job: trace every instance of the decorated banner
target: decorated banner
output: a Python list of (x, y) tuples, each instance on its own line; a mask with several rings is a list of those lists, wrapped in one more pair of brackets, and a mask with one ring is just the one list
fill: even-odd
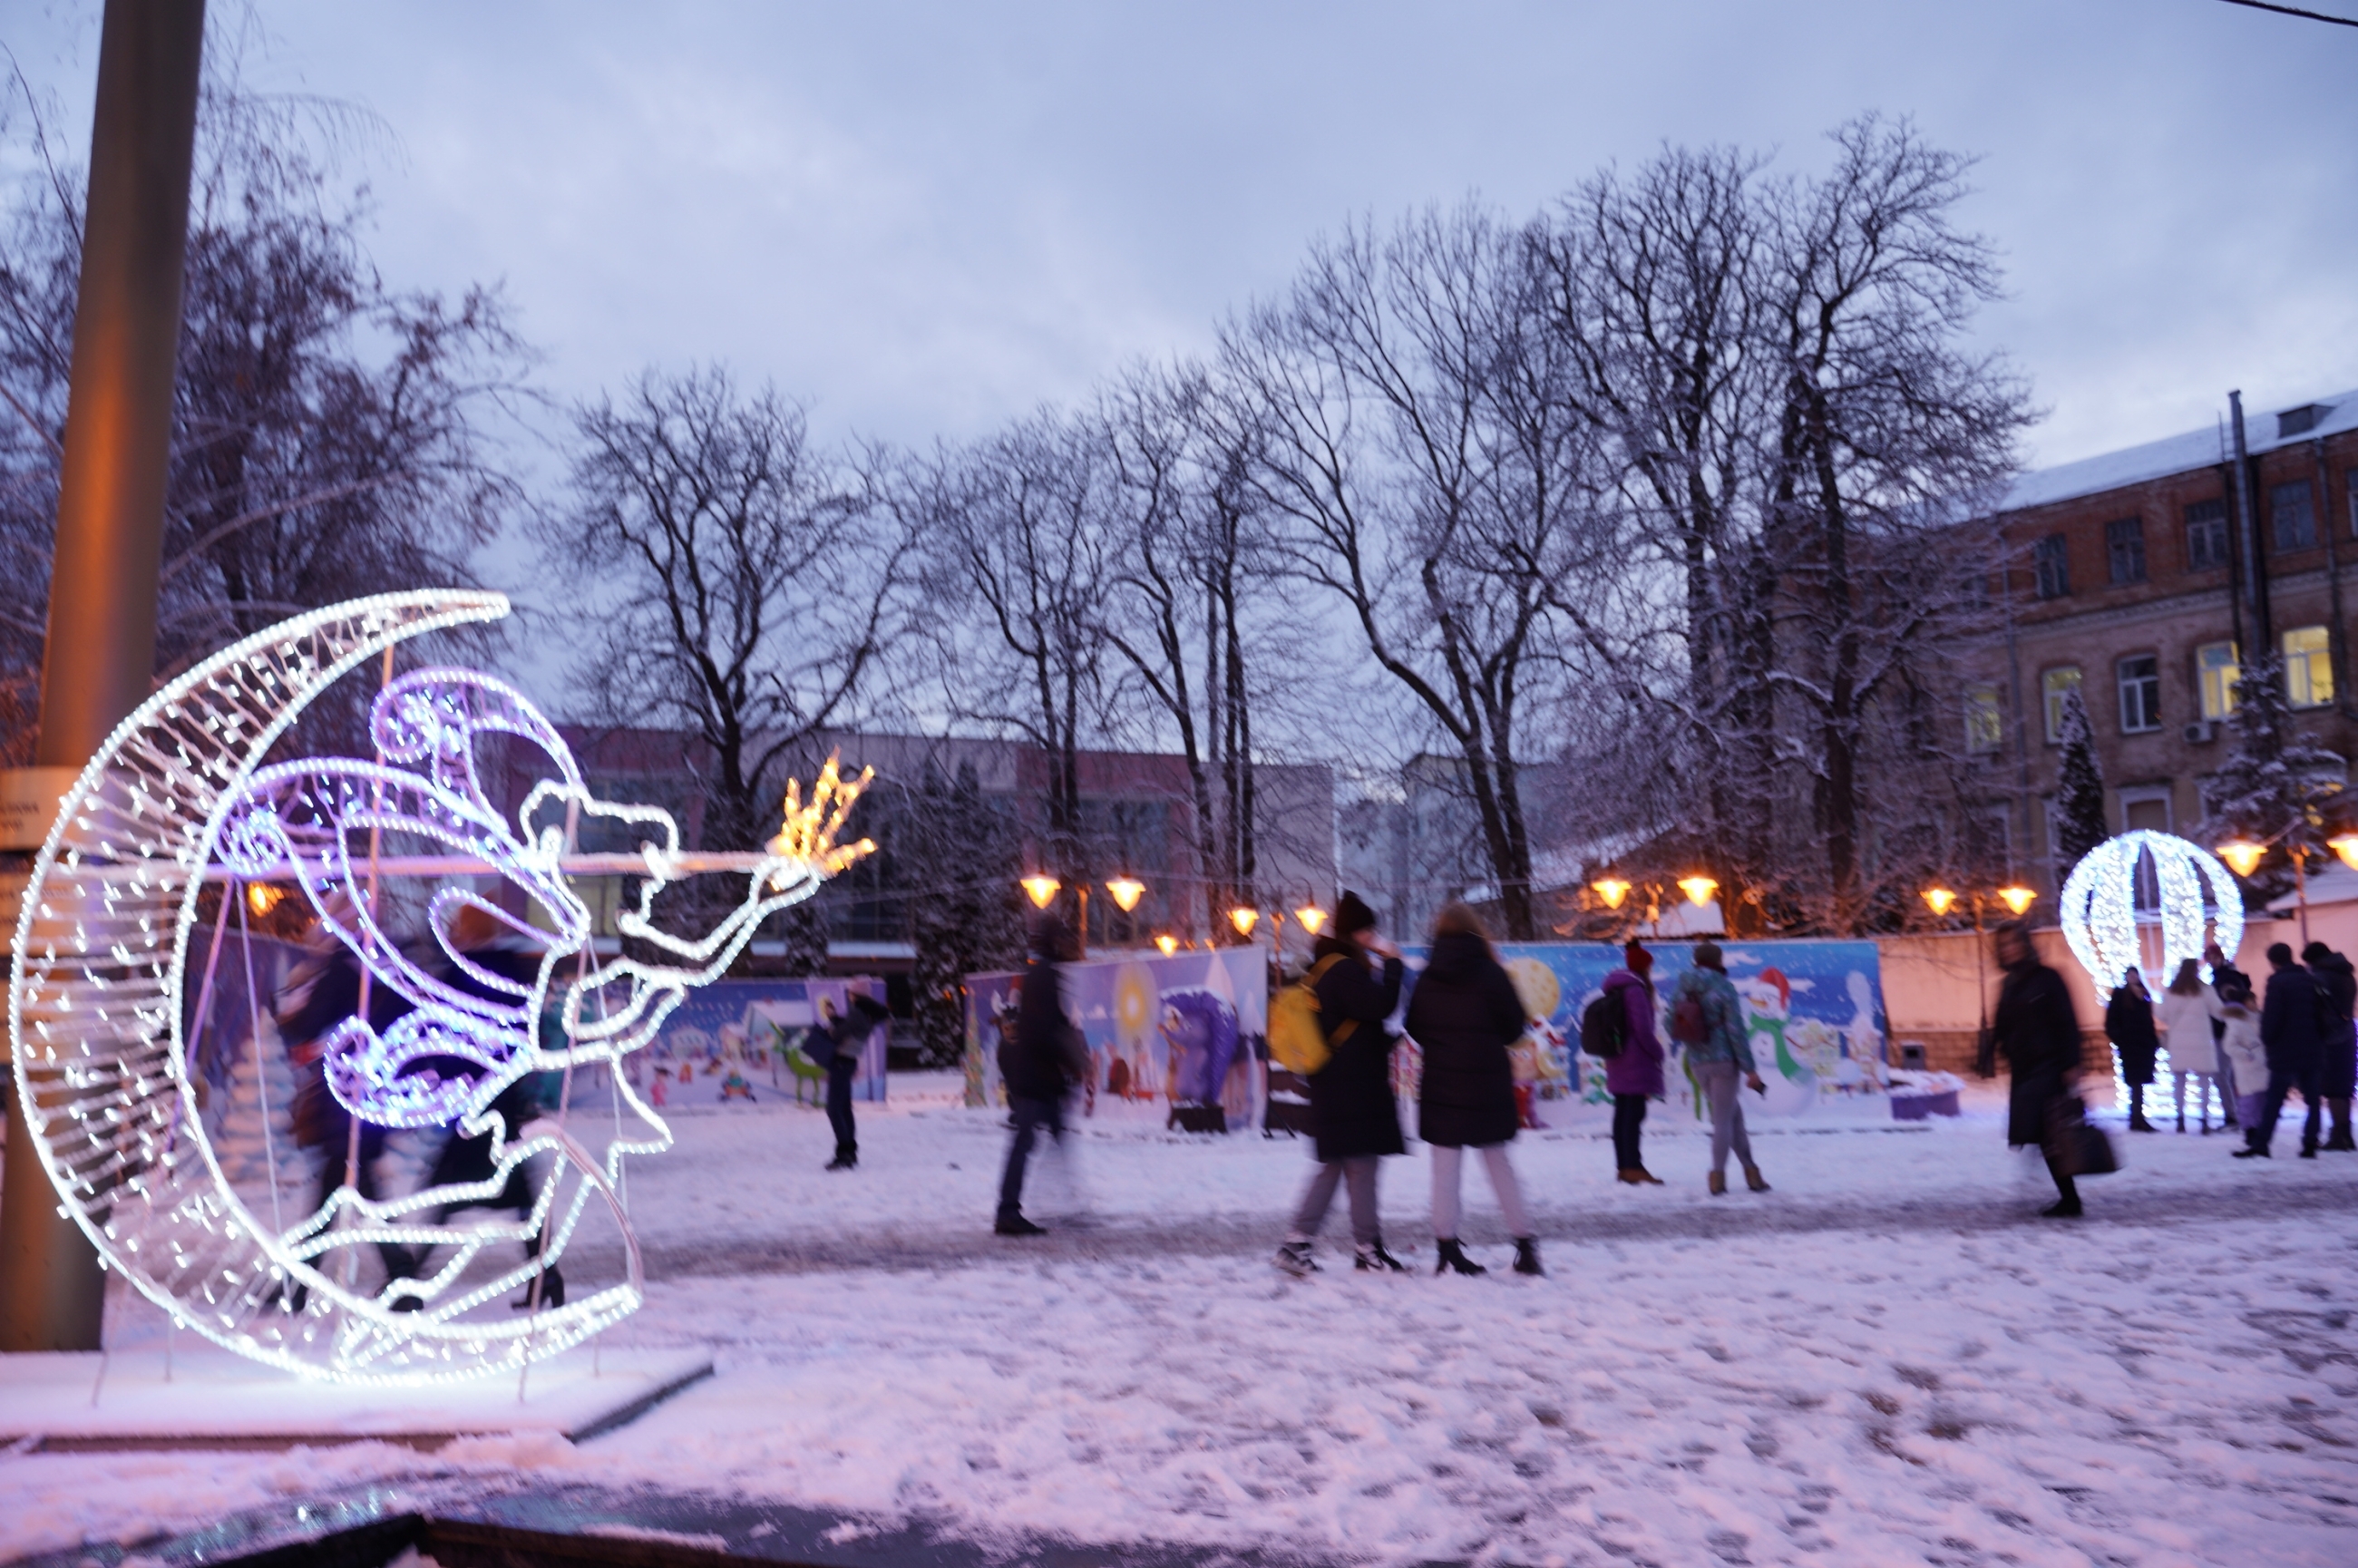
[[(823, 1001), (837, 1018), (846, 1014), (853, 995), (866, 995), (881, 1005), (887, 1000), (885, 983), (879, 978), (719, 980), (693, 993), (673, 1011), (647, 1050), (622, 1065), (628, 1081), (644, 1087), (651, 1104), (675, 1106), (778, 1099), (824, 1108), (827, 1083), (826, 1049), (816, 1038)], [(887, 1022), (877, 1025), (863, 1046), (853, 1087), (854, 1099), (881, 1102), (886, 1098)]]
[[(1768, 1092), (1744, 1098), (1747, 1113), (1789, 1117), (1888, 1092), (1887, 1034), (1877, 951), (1872, 941), (1775, 940), (1723, 943), (1725, 968), (1743, 1003), (1749, 1044)], [(1610, 1114), (1604, 1063), (1579, 1051), (1580, 1015), (1602, 991), (1604, 978), (1625, 962), (1621, 947), (1585, 944), (1500, 944), (1498, 949), (1524, 1002), (1531, 1027), (1512, 1053), (1518, 1083), (1530, 1085), (1541, 1121)], [(1680, 975), (1693, 966), (1689, 945), (1666, 943), (1651, 947), (1658, 1007), (1657, 1032), (1666, 1049), (1665, 1077), (1671, 1107), (1679, 1115), (1702, 1116), (1702, 1095), (1685, 1063), (1684, 1048), (1669, 1036), (1670, 997)], [(1403, 1098), (1413, 1099), (1420, 1059), (1412, 1042), (1405, 1042), (1394, 1060)], [(1422, 968), (1422, 950), (1410, 949), (1411, 969)]]
[[(1164, 1108), (1166, 1121), (1189, 1128), (1256, 1126), (1264, 1088), (1258, 1066), (1265, 1053), (1268, 951), (1258, 946), (1184, 952), (1169, 957), (1130, 955), (1059, 966), (1065, 1010), (1087, 1040), (1090, 1072), (1081, 1092), (1081, 1109), (1089, 1115), (1112, 1107), (1152, 1104)], [(967, 1104), (996, 1106), (1006, 1103), (998, 1064), (1001, 1045), (1013, 1034), (1023, 975), (1018, 972), (974, 975), (967, 978)]]

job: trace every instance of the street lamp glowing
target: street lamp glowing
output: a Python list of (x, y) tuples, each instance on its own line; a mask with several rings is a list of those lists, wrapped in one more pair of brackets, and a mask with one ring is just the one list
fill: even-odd
[(1240, 906), (1231, 909), (1228, 914), (1233, 926), (1239, 935), (1249, 936), (1259, 920), (1259, 911), (1249, 907)]
[(1166, 958), (1174, 955), (1178, 947), (1178, 939), (1168, 933), (1156, 935), (1154, 945)]
[(255, 917), (267, 916), (284, 897), (284, 889), (266, 883), (252, 883), (245, 889), (246, 905)]
[(1617, 911), (1631, 890), (1631, 884), (1626, 880), (1609, 876), (1594, 881), (1591, 885), (1608, 909)]
[(1714, 878), (1698, 873), (1680, 879), (1677, 883), (1692, 904), (1700, 907), (1710, 903), (1719, 885)]
[(1061, 889), (1059, 879), (1044, 874), (1034, 874), (1022, 879), (1021, 884), (1036, 907), (1044, 910)]
[(2249, 878), (2266, 854), (2266, 845), (2238, 838), (2223, 843), (2217, 847), (2217, 852), (2239, 876)]
[(1105, 886), (1120, 910), (1125, 913), (1133, 911), (1145, 891), (1145, 885), (1135, 878), (1125, 876), (1109, 880)]
[(1996, 895), (2015, 915), (2019, 916), (2026, 913), (2037, 900), (2038, 894), (2034, 889), (2019, 885), (2010, 885), (1999, 889)]
[(2358, 833), (2346, 833), (2329, 839), (2328, 844), (2345, 865), (2358, 871)]
[(1307, 934), (1314, 938), (1323, 927), (1326, 918), (1325, 911), (1314, 905), (1304, 905), (1295, 911), (1296, 917)]
[(1942, 886), (1936, 885), (1923, 891), (1921, 896), (1935, 916), (1945, 916), (1955, 903), (1958, 896), (1953, 891)]

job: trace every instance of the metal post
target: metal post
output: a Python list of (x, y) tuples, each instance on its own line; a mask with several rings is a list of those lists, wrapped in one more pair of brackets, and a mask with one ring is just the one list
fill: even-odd
[(2230, 399), (2235, 505), (2240, 515), (2247, 607), (2253, 646), (2241, 651), (2239, 664), (2246, 668), (2254, 658), (2267, 654), (2273, 635), (2265, 567), (2266, 555), (2259, 537), (2259, 521), (2251, 476), (2244, 412), (2239, 390), (2230, 390)]
[[(150, 690), (194, 128), (203, 34), (203, 0), (109, 0), (104, 9), (45, 658), (37, 765), (80, 768)], [(0, 1352), (99, 1349), (103, 1319), (103, 1276), (87, 1238), (59, 1213), (54, 1192), (38, 1159), (17, 1095), (10, 1094), (5, 1195), (0, 1195)]]

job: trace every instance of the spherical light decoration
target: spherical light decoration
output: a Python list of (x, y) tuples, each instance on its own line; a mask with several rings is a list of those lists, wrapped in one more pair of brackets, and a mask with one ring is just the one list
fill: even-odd
[(2214, 855), (2183, 838), (2151, 830), (2133, 830), (2104, 841), (2081, 860), (2067, 881), (2061, 898), (2061, 925), (2072, 954), (2104, 991), (2119, 987), (2130, 967), (2143, 969), (2147, 960), (2140, 943), (2136, 882), (2140, 860), (2150, 854), (2160, 908), (2143, 924), (2158, 925), (2162, 950), (2155, 976), (2166, 980), (2184, 959), (2195, 959), (2206, 982), (2212, 977), (2203, 955), (2209, 943), (2232, 956), (2240, 945), (2244, 918), (2234, 877)]

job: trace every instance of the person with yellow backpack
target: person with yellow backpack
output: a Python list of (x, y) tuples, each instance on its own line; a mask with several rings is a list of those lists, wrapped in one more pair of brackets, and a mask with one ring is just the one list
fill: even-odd
[(1390, 1056), (1397, 1039), (1383, 1027), (1399, 1005), (1404, 968), (1398, 949), (1377, 934), (1375, 914), (1356, 893), (1346, 891), (1337, 903), (1331, 931), (1316, 940), (1311, 970), (1271, 1007), (1271, 1055), (1309, 1082), (1316, 1168), (1274, 1263), (1296, 1277), (1316, 1271), (1312, 1245), (1340, 1185), (1347, 1191), (1357, 1270), (1405, 1271), (1405, 1265), (1384, 1249), (1379, 1224), (1378, 1177), (1379, 1159), (1406, 1152), (1390, 1078)]

